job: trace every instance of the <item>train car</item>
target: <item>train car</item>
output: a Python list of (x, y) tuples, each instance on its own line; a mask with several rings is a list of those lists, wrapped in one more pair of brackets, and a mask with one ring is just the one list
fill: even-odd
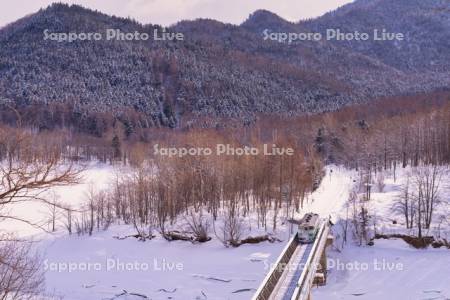
[(307, 213), (300, 221), (298, 225), (298, 232), (297, 236), (300, 243), (306, 244), (314, 242), (316, 236), (319, 229), (320, 222), (319, 215), (317, 214), (311, 213)]

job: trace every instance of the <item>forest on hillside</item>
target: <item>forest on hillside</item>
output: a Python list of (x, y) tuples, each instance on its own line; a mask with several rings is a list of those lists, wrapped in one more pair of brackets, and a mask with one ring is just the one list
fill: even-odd
[[(103, 32), (107, 28), (117, 28), (124, 32), (143, 32), (151, 35), (154, 30), (163, 30), (159, 25), (144, 25), (130, 19), (114, 17), (76, 5), (55, 4), (0, 29), (0, 103), (10, 105), (28, 116), (25, 121), (41, 129), (51, 129), (69, 125), (85, 133), (102, 135), (108, 123), (119, 122), (129, 130), (164, 127), (181, 128), (202, 124), (202, 119), (209, 117), (215, 121), (209, 126), (227, 126), (230, 119), (239, 124), (254, 124), (259, 114), (272, 114), (287, 117), (334, 111), (351, 104), (370, 102), (381, 97), (407, 95), (448, 89), (449, 82), (448, 67), (448, 16), (445, 12), (445, 2), (437, 0), (427, 2), (415, 1), (380, 1), (378, 6), (364, 4), (362, 0), (316, 19), (297, 23), (291, 23), (267, 11), (255, 11), (239, 26), (206, 19), (182, 21), (164, 30), (184, 34), (185, 40), (159, 43), (154, 41), (77, 41), (70, 43), (61, 43), (43, 39), (43, 32)], [(375, 28), (385, 28), (391, 31), (404, 33), (407, 38), (403, 43), (367, 41), (361, 42), (316, 42), (304, 41), (290, 45), (263, 39), (262, 32), (266, 29), (272, 32), (317, 32), (336, 27), (349, 31), (371, 31)]]

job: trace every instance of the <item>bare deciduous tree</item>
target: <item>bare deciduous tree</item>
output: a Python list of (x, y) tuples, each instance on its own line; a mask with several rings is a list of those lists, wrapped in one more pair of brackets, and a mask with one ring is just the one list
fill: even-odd
[(23, 242), (10, 240), (8, 241), (0, 242), (0, 299), (5, 300), (20, 300), (35, 299), (44, 291), (44, 278), (41, 266), (41, 259), (37, 254), (33, 254), (31, 244)]
[[(16, 220), (45, 229), (39, 225), (13, 214), (14, 205), (18, 203), (25, 203), (33, 201), (41, 201), (45, 203), (50, 203), (42, 195), (52, 187), (69, 185), (77, 183), (79, 172), (72, 165), (62, 166), (60, 157), (57, 153), (39, 148), (30, 135), (20, 130), (15, 131), (14, 134), (7, 134), (0, 130), (0, 140), (2, 141), (3, 159), (0, 163), (0, 221), (7, 220)], [(40, 272), (40, 261), (38, 256), (31, 255), (30, 246), (23, 242), (5, 239), (0, 245), (0, 299), (30, 299), (42, 291), (43, 278)]]
[(244, 226), (243, 221), (238, 215), (235, 211), (228, 209), (225, 213), (223, 221), (223, 225), (218, 229), (220, 230), (219, 234), (215, 231), (218, 239), (227, 247), (233, 246), (234, 247), (238, 246), (243, 233)]
[(446, 168), (436, 165), (420, 165), (413, 168), (402, 187), (401, 193), (395, 202), (393, 207), (394, 211), (401, 213), (405, 217), (406, 228), (410, 229), (416, 226), (419, 239), (423, 236), (423, 230), (430, 228), (436, 208), (440, 203), (440, 193), (442, 186), (442, 179), (446, 172)]
[(393, 206), (393, 210), (399, 213), (404, 216), (406, 228), (409, 229), (413, 228), (414, 224), (416, 208), (416, 203), (414, 197), (412, 196), (411, 185), (411, 176), (408, 172), (405, 183), (401, 186), (401, 192), (394, 202)]
[(197, 213), (196, 213), (191, 210), (189, 214), (185, 219), (188, 225), (194, 236), (196, 242), (205, 242), (210, 240), (209, 233), (210, 224), (208, 218), (203, 215), (203, 211), (200, 209), (201, 210)]

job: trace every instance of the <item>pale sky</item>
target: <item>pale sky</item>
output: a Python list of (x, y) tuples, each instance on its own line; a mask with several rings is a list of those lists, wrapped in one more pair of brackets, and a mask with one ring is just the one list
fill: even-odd
[(258, 9), (267, 9), (290, 21), (296, 21), (307, 18), (319, 16), (326, 12), (353, 1), (351, 0), (61, 0), (57, 1), (51, 0), (0, 0), (0, 27), (12, 22), (54, 2), (61, 2), (81, 5), (89, 8), (96, 9), (107, 14), (125, 17), (131, 17), (142, 23), (169, 25), (181, 20), (201, 18), (209, 18), (229, 23), (240, 24), (247, 18), (249, 14)]

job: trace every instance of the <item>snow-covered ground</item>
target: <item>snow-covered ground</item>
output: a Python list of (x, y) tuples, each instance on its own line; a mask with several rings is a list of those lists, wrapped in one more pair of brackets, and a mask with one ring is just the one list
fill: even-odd
[[(1, 229), (36, 241), (36, 247), (42, 254), (44, 259), (42, 268), (46, 270), (46, 288), (49, 295), (59, 298), (72, 300), (121, 299), (143, 299), (138, 295), (144, 295), (152, 299), (249, 299), (265, 276), (271, 263), (275, 261), (290, 236), (285, 224), (278, 226), (277, 235), (283, 242), (267, 243), (256, 245), (244, 245), (238, 248), (227, 248), (216, 238), (204, 244), (193, 244), (181, 241), (168, 242), (158, 235), (152, 241), (140, 242), (133, 238), (119, 240), (113, 237), (135, 234), (134, 228), (124, 225), (113, 225), (106, 231), (94, 232), (93, 236), (69, 236), (60, 221), (56, 233), (45, 233), (41, 230), (23, 223), (9, 220), (0, 224)], [(115, 177), (118, 170), (113, 167), (99, 164), (90, 166), (83, 174), (81, 184), (69, 187), (59, 187), (46, 194), (51, 199), (55, 193), (61, 204), (70, 204), (74, 209), (87, 199), (87, 194), (92, 185), (98, 190), (107, 189), (110, 183)], [(48, 207), (38, 202), (15, 206), (13, 212), (16, 216), (25, 218), (48, 229)], [(251, 234), (262, 234), (262, 229), (253, 228)], [(126, 291), (128, 294), (117, 297)]]
[[(284, 241), (277, 243), (265, 243), (254, 245), (244, 245), (238, 248), (226, 248), (216, 239), (203, 244), (193, 244), (185, 242), (168, 242), (159, 236), (152, 241), (140, 242), (132, 238), (123, 240), (114, 239), (114, 236), (123, 236), (134, 233), (130, 227), (116, 225), (104, 232), (97, 232), (91, 237), (85, 236), (79, 237), (75, 235), (69, 236), (62, 229), (55, 234), (40, 234), (33, 236), (39, 240), (38, 247), (44, 253), (45, 261), (47, 291), (51, 294), (72, 300), (110, 299), (125, 292), (145, 295), (152, 299), (224, 299), (249, 299), (262, 281), (270, 266), (277, 258), (289, 237), (289, 232), (286, 225), (279, 225), (277, 235)], [(328, 176), (319, 189), (308, 199), (303, 211), (313, 211), (329, 215), (340, 210), (341, 206), (345, 203), (352, 180), (349, 172), (335, 167), (332, 176)], [(56, 192), (63, 203), (81, 203), (86, 197), (90, 182), (94, 181), (96, 188), (107, 188), (109, 181), (114, 178), (115, 170), (109, 166), (92, 166), (83, 176), (85, 182), (74, 187), (58, 188)], [(17, 213), (39, 220), (46, 218), (45, 209), (36, 207), (30, 216), (30, 208), (20, 207)], [(19, 233), (30, 232), (31, 228), (26, 229), (21, 227)], [(141, 298), (129, 295), (128, 298)], [(118, 299), (127, 298), (123, 296)]]
[(388, 300), (411, 299), (436, 300), (450, 298), (450, 251), (446, 249), (434, 249), (420, 250), (412, 248), (402, 240), (377, 240), (374, 246), (368, 247), (347, 246), (341, 253), (330, 251), (328, 255), (328, 274), (327, 285), (314, 289), (312, 298), (316, 300), (339, 300), (343, 299), (374, 300), (384, 299)]
[[(249, 299), (265, 275), (265, 265), (262, 260), (274, 261), (284, 244), (280, 243), (257, 245), (247, 245), (233, 249), (225, 248), (217, 239), (200, 245), (179, 241), (170, 243), (159, 237), (149, 242), (139, 242), (134, 239), (118, 240), (113, 238), (114, 235), (124, 235), (128, 233), (118, 225), (105, 232), (98, 233), (91, 237), (64, 236), (45, 241), (44, 245), (47, 269), (46, 277), (48, 290), (57, 295), (65, 295), (65, 299), (79, 300), (112, 298), (125, 290), (130, 293), (136, 293), (145, 295), (152, 299), (208, 299)], [(85, 271), (90, 264), (91, 270)]]
[[(328, 281), (326, 286), (313, 289), (313, 299), (321, 300), (348, 299), (374, 300), (383, 299), (391, 300), (404, 299), (420, 299), (427, 300), (450, 299), (450, 249), (414, 249), (402, 240), (393, 239), (389, 240), (375, 240), (375, 246), (360, 247), (350, 242), (340, 251), (332, 250), (328, 252)], [(374, 190), (369, 205), (369, 209), (376, 219), (378, 233), (389, 234), (395, 233), (408, 234), (416, 234), (413, 230), (405, 229), (403, 217), (394, 212), (392, 208), (395, 200), (401, 192), (401, 185), (405, 180), (407, 170), (399, 170), (395, 181), (392, 174), (386, 174), (385, 187), (382, 192)], [(450, 238), (449, 213), (448, 206), (450, 202), (450, 194), (446, 183), (450, 182), (448, 174), (442, 181), (442, 189), (440, 195), (442, 202), (437, 208), (431, 228), (423, 234)], [(343, 209), (339, 216), (346, 216)], [(442, 222), (442, 215), (447, 220)]]
[[(382, 192), (375, 190), (370, 200), (369, 208), (376, 219), (377, 226), (379, 231), (384, 234), (400, 234), (417, 235), (416, 229), (406, 229), (404, 217), (393, 210), (394, 203), (401, 193), (402, 185), (406, 183), (407, 173), (412, 171), (409, 168), (397, 170), (397, 175), (395, 181), (393, 174), (386, 174), (385, 182), (385, 186)], [(424, 230), (423, 234), (427, 236), (433, 236), (443, 238), (450, 240), (450, 173), (448, 173), (441, 178), (439, 193), (440, 202), (436, 208), (433, 217), (433, 221), (429, 230)]]
[(317, 190), (308, 197), (308, 201), (302, 210), (305, 212), (309, 212), (318, 213), (323, 218), (331, 217), (331, 220), (334, 222), (341, 217), (345, 217), (344, 213), (346, 203), (349, 197), (350, 192), (353, 188), (354, 182), (357, 178), (357, 172), (346, 170), (345, 168), (337, 166), (330, 166), (326, 168), (326, 174)]
[[(45, 198), (50, 201), (56, 200), (59, 204), (70, 205), (74, 208), (87, 199), (87, 194), (91, 186), (98, 190), (106, 189), (116, 176), (117, 170), (110, 165), (98, 163), (90, 163), (82, 173), (80, 177), (80, 184), (70, 186), (53, 188), (44, 194), (40, 194), (39, 197)], [(34, 202), (26, 202), (14, 204), (13, 216), (29, 221), (38, 226), (31, 226), (23, 222), (11, 220), (7, 220), (0, 223), (1, 230), (12, 232), (20, 236), (26, 236), (43, 233), (39, 226), (46, 230), (49, 230), (49, 213), (50, 207), (45, 205), (41, 202), (36, 201)]]
[[(16, 232), (23, 236), (32, 234), (44, 258), (43, 267), (46, 271), (46, 285), (48, 293), (68, 300), (125, 299), (142, 299), (139, 295), (145, 295), (150, 299), (250, 299), (269, 270), (268, 266), (276, 260), (289, 237), (289, 231), (286, 225), (279, 225), (276, 233), (284, 242), (265, 243), (246, 245), (236, 248), (225, 248), (216, 238), (204, 244), (192, 244), (188, 242), (168, 242), (159, 236), (150, 241), (140, 242), (133, 238), (119, 240), (113, 237), (134, 233), (132, 228), (122, 225), (114, 225), (106, 231), (97, 232), (92, 236), (69, 236), (60, 225), (57, 233), (47, 234), (22, 224), (2, 223), (0, 228)], [(448, 287), (450, 251), (442, 249), (414, 250), (402, 241), (377, 240), (374, 247), (358, 247), (350, 242), (342, 251), (329, 250), (330, 263), (353, 263), (353, 269), (331, 265), (327, 286), (314, 289), (313, 298), (318, 300), (341, 299), (448, 299), (450, 292)], [(310, 196), (302, 209), (302, 213), (315, 212), (324, 217), (330, 216), (334, 223), (345, 216), (346, 202), (358, 176), (356, 172), (335, 166), (330, 166), (319, 188)], [(84, 174), (84, 182), (78, 186), (59, 188), (55, 191), (62, 202), (75, 205), (84, 201), (91, 182), (99, 189), (106, 188), (117, 172), (112, 166), (92, 165)], [(400, 179), (395, 182), (390, 176), (382, 193), (375, 192), (372, 197), (371, 207), (379, 220), (379, 228), (388, 232), (401, 232), (401, 225), (392, 225), (392, 219), (398, 218), (390, 209), (393, 200), (399, 192)], [(36, 206), (18, 207), (15, 213), (25, 216), (43, 224), (46, 217), (46, 208)], [(375, 260), (379, 263), (385, 262), (384, 271), (377, 270), (373, 264)], [(368, 270), (362, 270), (356, 267), (367, 262)], [(389, 267), (396, 270), (385, 270)]]

